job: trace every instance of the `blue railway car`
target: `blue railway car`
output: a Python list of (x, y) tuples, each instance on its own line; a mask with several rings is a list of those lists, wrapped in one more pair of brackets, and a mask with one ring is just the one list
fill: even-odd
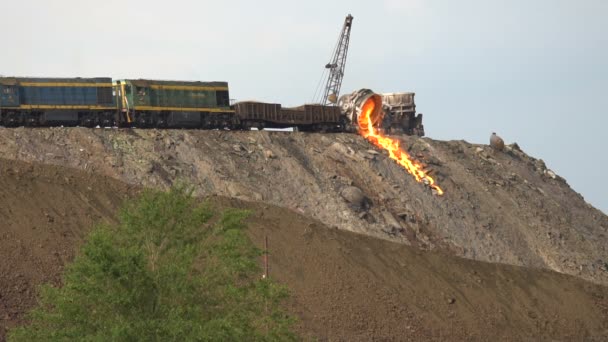
[(43, 126), (60, 125), (73, 126), (77, 125), (90, 127), (98, 125), (105, 126), (115, 126), (117, 115), (117, 108), (114, 93), (114, 89), (111, 78), (13, 78), (1, 77), (0, 82), (0, 123), (5, 126)]

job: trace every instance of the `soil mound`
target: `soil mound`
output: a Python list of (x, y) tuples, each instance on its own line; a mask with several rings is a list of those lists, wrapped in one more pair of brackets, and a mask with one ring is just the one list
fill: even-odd
[[(254, 203), (220, 197), (212, 197), (217, 206), (235, 206), (254, 210), (249, 222), (250, 237), (261, 248), (265, 237), (269, 240), (270, 276), (288, 286), (293, 294), (288, 309), (300, 318), (298, 329), (305, 336), (322, 340), (364, 341), (411, 340), (533, 340), (554, 339), (574, 341), (602, 341), (608, 334), (608, 287), (550, 271), (487, 263), (458, 258), (445, 253), (427, 252), (402, 244), (328, 227), (293, 210), (262, 203)], [(124, 199), (137, 192), (128, 185), (103, 176), (62, 167), (32, 164), (0, 159), (0, 329), (0, 341), (7, 329), (23, 321), (25, 312), (36, 303), (36, 286), (43, 282), (58, 282), (64, 265), (71, 260), (84, 235), (96, 222), (114, 219), (116, 209)]]
[(0, 340), (3, 340), (5, 329), (23, 321), (24, 313), (36, 304), (36, 285), (49, 282), (58, 284), (64, 265), (73, 258), (76, 247), (81, 243), (83, 238), (95, 223), (113, 219), (124, 198), (134, 191), (127, 185), (116, 180), (88, 173), (67, 169), (63, 167), (25, 163), (12, 160), (0, 159)]

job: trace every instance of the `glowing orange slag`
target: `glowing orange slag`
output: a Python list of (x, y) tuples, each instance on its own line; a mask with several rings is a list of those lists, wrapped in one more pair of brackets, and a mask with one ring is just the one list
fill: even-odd
[[(402, 150), (399, 145), (399, 141), (382, 135), (377, 130), (374, 126), (381, 118), (376, 117), (372, 117), (376, 104), (377, 99), (370, 97), (363, 106), (358, 119), (358, 130), (360, 134), (373, 144), (389, 152), (389, 157), (405, 168), (408, 172), (414, 176), (417, 181), (428, 185), (437, 192), (438, 195), (443, 195), (444, 191), (439, 186), (435, 184), (435, 180), (424, 169), (423, 165), (417, 161), (413, 160), (408, 153)], [(381, 111), (377, 111), (379, 114)]]

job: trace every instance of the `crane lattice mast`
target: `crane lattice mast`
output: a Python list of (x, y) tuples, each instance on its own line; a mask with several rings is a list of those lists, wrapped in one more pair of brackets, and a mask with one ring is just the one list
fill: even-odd
[(321, 103), (325, 105), (330, 104), (336, 104), (339, 94), (342, 81), (344, 74), (345, 66), (349, 43), (353, 16), (349, 14), (346, 18), (335, 50), (329, 63), (325, 66), (329, 71), (329, 76), (327, 81), (323, 98)]

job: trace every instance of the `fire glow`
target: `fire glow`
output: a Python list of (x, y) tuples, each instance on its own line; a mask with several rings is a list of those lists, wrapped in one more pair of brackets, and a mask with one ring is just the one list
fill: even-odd
[[(436, 191), (438, 195), (443, 195), (444, 191), (439, 186), (435, 184), (435, 180), (424, 169), (423, 165), (410, 157), (408, 153), (404, 151), (400, 148), (399, 141), (382, 135), (375, 127), (382, 118), (373, 116), (377, 100), (371, 97), (363, 105), (361, 113), (358, 118), (358, 130), (361, 135), (374, 145), (389, 152), (389, 157), (394, 160), (400, 165), (406, 169), (409, 173), (415, 177), (416, 181), (427, 184)], [(379, 113), (382, 111), (376, 111)]]

